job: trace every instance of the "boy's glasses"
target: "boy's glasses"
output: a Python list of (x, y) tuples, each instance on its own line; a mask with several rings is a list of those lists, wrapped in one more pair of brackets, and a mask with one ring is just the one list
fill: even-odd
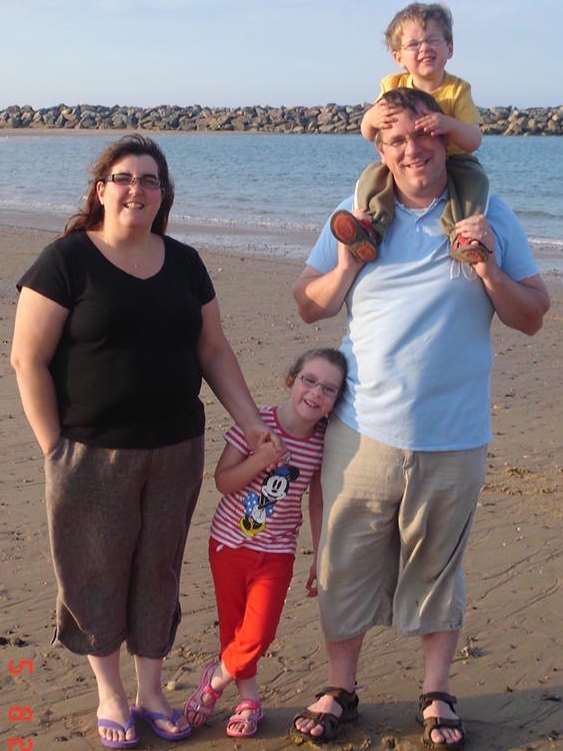
[(105, 178), (105, 182), (113, 182), (120, 186), (126, 187), (131, 186), (138, 182), (144, 189), (155, 190), (160, 189), (161, 185), (160, 179), (154, 175), (146, 174), (139, 176), (135, 176), (128, 173), (113, 173)]
[(319, 386), (324, 397), (333, 399), (337, 396), (339, 389), (331, 384), (326, 384), (319, 381), (313, 376), (306, 374), (300, 374), (299, 379), (306, 388), (312, 390)]
[(410, 41), (406, 45), (402, 45), (400, 48), (410, 53), (418, 53), (423, 44), (425, 44), (430, 47), (434, 49), (439, 47), (446, 42), (443, 37), (434, 36), (429, 37), (419, 41), (415, 40)]

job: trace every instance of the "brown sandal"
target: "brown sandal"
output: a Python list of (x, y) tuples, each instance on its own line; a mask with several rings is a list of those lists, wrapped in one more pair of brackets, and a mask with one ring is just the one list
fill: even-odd
[(351, 253), (358, 259), (365, 262), (369, 262), (375, 260), (378, 255), (379, 238), (372, 225), (369, 220), (360, 220), (347, 210), (338, 210), (331, 217), (330, 225), (332, 233), (337, 240), (349, 247)]
[(472, 264), (479, 262), (485, 262), (492, 253), (487, 247), (478, 240), (466, 237), (461, 235), (457, 235), (451, 244), (451, 256), (456, 260), (467, 263)]
[[(432, 717), (424, 718), (423, 711), (435, 701), (442, 701), (448, 705), (455, 714), (456, 697), (444, 692), (437, 691), (421, 694), (418, 699), (418, 704), (417, 721), (423, 728), (423, 734), (422, 738), (424, 746), (435, 751), (458, 751), (464, 748), (465, 734), (462, 722), (460, 718), (453, 719), (437, 717)], [(458, 741), (450, 742), (443, 741), (439, 742), (432, 740), (432, 730), (440, 730), (443, 728), (457, 729), (461, 733), (461, 737)]]
[[(329, 695), (342, 707), (342, 714), (338, 717), (332, 713), (326, 712), (315, 712), (306, 708), (293, 717), (290, 733), (304, 740), (313, 741), (319, 743), (323, 743), (333, 740), (337, 735), (341, 724), (356, 721), (359, 715), (357, 707), (359, 702), (356, 692), (349, 692), (342, 688), (326, 687), (316, 694), (314, 698), (319, 699), (323, 696)], [(295, 723), (299, 719), (310, 719), (323, 728), (321, 736), (314, 736), (296, 728)]]

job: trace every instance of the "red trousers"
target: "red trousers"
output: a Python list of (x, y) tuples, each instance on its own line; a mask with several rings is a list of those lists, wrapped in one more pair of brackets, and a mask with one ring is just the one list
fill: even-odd
[(275, 637), (293, 571), (294, 555), (289, 553), (264, 553), (244, 548), (232, 549), (209, 539), (209, 557), (214, 581), (220, 632), (221, 657), (229, 673), (237, 679), (247, 679), (256, 675), (258, 659), (264, 654)]

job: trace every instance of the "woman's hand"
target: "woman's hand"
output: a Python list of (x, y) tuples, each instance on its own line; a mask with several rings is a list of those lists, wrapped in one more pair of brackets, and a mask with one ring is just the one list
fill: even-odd
[(69, 310), (27, 287), (22, 287), (17, 307), (11, 355), (11, 362), (16, 374), (24, 411), (43, 454), (46, 455), (55, 448), (59, 438), (60, 429), (55, 389), (49, 366), (58, 345)]
[(59, 442), (61, 437), (59, 432), (55, 438), (49, 441), (44, 441), (42, 446), (40, 443), (40, 447), (44, 457), (46, 457), (54, 451), (57, 446)]
[(258, 410), (250, 394), (236, 358), (222, 330), (217, 300), (214, 299), (202, 307), (203, 325), (198, 344), (198, 355), (204, 378), (233, 419), (244, 432), (249, 447), (255, 452), (264, 440), (271, 440), (275, 446), (281, 449), (282, 440), (272, 434), (260, 418)]
[(266, 466), (266, 471), (271, 471), (281, 464), (290, 460), (290, 453), (279, 435), (269, 430), (262, 422), (260, 426), (245, 432), (246, 439), (250, 447), (257, 453), (269, 459), (269, 461)]
[(289, 459), (289, 453), (283, 443), (275, 433), (268, 433), (256, 449), (256, 453), (264, 458), (267, 464), (267, 469), (272, 469), (279, 464), (279, 463)]

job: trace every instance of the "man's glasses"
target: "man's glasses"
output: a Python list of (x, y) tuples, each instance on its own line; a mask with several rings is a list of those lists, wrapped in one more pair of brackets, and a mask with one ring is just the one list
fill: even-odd
[(435, 36), (430, 37), (426, 38), (419, 41), (415, 40), (410, 41), (406, 45), (402, 45), (400, 48), (410, 53), (418, 53), (423, 44), (435, 49), (439, 47), (446, 42), (443, 37)]
[(305, 374), (299, 375), (299, 379), (306, 388), (311, 390), (319, 386), (323, 395), (328, 398), (334, 399), (338, 395), (339, 389), (331, 384), (326, 384), (321, 382), (311, 375)]
[(143, 188), (151, 190), (156, 190), (161, 188), (161, 181), (156, 175), (146, 174), (139, 176), (135, 176), (128, 173), (113, 173), (105, 178), (105, 182), (113, 182), (120, 186), (126, 187), (131, 186), (138, 182)]
[(381, 140), (379, 143), (396, 150), (404, 149), (409, 141), (415, 144), (424, 141), (428, 142), (432, 140), (436, 137), (424, 131), (420, 130), (419, 131), (415, 131), (406, 136), (397, 136), (388, 141)]

